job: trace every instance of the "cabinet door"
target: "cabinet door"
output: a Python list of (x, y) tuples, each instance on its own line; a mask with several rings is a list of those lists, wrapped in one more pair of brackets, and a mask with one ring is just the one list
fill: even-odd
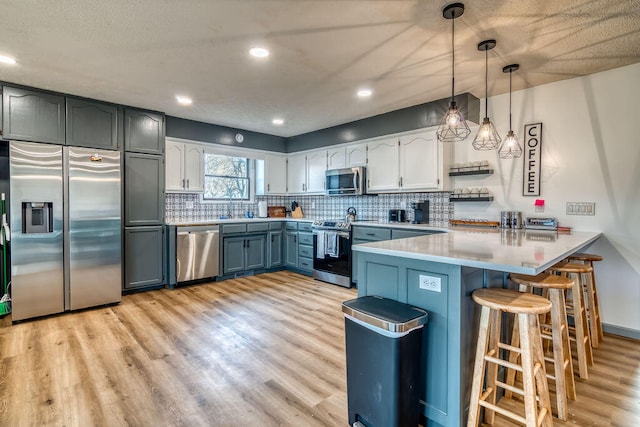
[(260, 235), (250, 236), (246, 238), (246, 243), (245, 254), (246, 264), (245, 266), (247, 270), (264, 268), (266, 264), (266, 235)]
[(164, 221), (164, 159), (160, 156), (132, 153), (125, 153), (124, 208), (125, 226), (138, 225), (161, 225)]
[(325, 173), (327, 169), (327, 151), (325, 150), (315, 152), (307, 153), (306, 170), (306, 192), (311, 193), (324, 194), (325, 190)]
[(265, 162), (265, 194), (287, 194), (287, 157), (284, 155), (267, 155)]
[(152, 154), (164, 154), (165, 134), (164, 116), (160, 114), (140, 110), (130, 109), (124, 109), (124, 123), (125, 151)]
[(345, 163), (346, 167), (362, 166), (366, 166), (367, 162), (367, 148), (366, 144), (357, 144), (345, 148), (345, 157), (346, 155)]
[(118, 106), (73, 98), (66, 98), (66, 145), (95, 148), (118, 150)]
[(344, 147), (332, 149), (327, 150), (327, 169), (337, 169), (346, 167), (346, 151)]
[(293, 232), (286, 232), (285, 241), (286, 239), (285, 258), (285, 266), (290, 267), (297, 268), (298, 256), (298, 241), (297, 237), (298, 233), (297, 231)]
[(3, 140), (19, 140), (60, 144), (65, 144), (65, 100), (63, 96), (55, 95), (29, 90), (3, 86)]
[(165, 156), (166, 166), (165, 171), (166, 181), (165, 188), (167, 192), (179, 192), (183, 190), (185, 186), (184, 183), (184, 168), (185, 164), (184, 160), (185, 156), (185, 144), (169, 140), (166, 140), (166, 152)]
[(401, 190), (406, 191), (431, 190), (437, 189), (439, 184), (438, 151), (438, 143), (435, 133), (401, 137), (399, 158), (400, 162), (400, 174)]
[(367, 144), (367, 190), (370, 192), (389, 191), (398, 190), (399, 186), (398, 161), (398, 138), (391, 138)]
[(226, 274), (244, 271), (245, 269), (245, 245), (246, 245), (244, 236), (241, 237), (223, 238), (223, 273)]
[(163, 246), (163, 226), (153, 226), (149, 227), (126, 227), (124, 231), (124, 272), (125, 278), (124, 285), (124, 290), (128, 290), (161, 285), (163, 284)]
[(306, 190), (306, 154), (290, 155), (288, 159), (287, 176), (287, 189), (289, 194), (303, 194)]
[(193, 144), (185, 143), (184, 156), (184, 175), (186, 187), (186, 191), (190, 193), (203, 192), (204, 188), (203, 182), (204, 178), (204, 147), (199, 144)]
[(282, 242), (283, 238), (283, 234), (282, 231), (273, 231), (269, 232), (268, 243), (268, 256), (267, 267), (270, 268), (281, 266), (283, 261), (283, 246)]

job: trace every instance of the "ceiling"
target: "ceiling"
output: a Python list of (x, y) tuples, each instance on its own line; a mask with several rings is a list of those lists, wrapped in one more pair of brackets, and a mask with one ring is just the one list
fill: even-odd
[[(163, 111), (169, 115), (287, 137), (446, 97), (451, 95), (451, 21), (441, 17), (446, 1), (416, 0), (63, 0), (0, 0), (3, 19), (0, 29), (0, 54), (15, 56), (19, 64), (11, 66), (0, 63), (0, 80), (128, 105)], [(478, 42), (495, 37), (498, 46), (489, 52), (489, 95), (508, 92), (509, 79), (501, 70), (504, 65), (517, 62), (522, 66), (512, 77), (515, 90), (640, 62), (640, 0), (467, 0), (465, 14), (455, 21), (456, 93), (469, 92), (480, 98), (484, 97), (484, 53), (477, 50)], [(248, 48), (260, 45), (272, 51), (268, 58), (258, 59), (248, 56)], [(364, 101), (354, 95), (359, 88), (367, 86), (375, 92)], [(175, 95), (189, 95), (194, 103), (187, 107), (177, 105)], [(275, 126), (271, 122), (274, 117), (284, 118), (284, 126)]]

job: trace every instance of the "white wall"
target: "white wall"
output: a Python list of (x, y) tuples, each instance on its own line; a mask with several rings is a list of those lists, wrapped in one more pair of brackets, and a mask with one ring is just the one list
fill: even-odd
[[(577, 230), (597, 230), (604, 235), (587, 250), (604, 256), (605, 260), (595, 265), (603, 322), (617, 327), (630, 329), (637, 335), (640, 331), (640, 112), (640, 63), (583, 77), (566, 80), (513, 93), (513, 127), (521, 142), (525, 124), (543, 122), (541, 198), (546, 204), (544, 213), (534, 212), (534, 197), (522, 197), (523, 159), (499, 160), (496, 151), (485, 152), (475, 151), (471, 146), (472, 135), (468, 140), (455, 145), (455, 163), (486, 159), (496, 168), (496, 174), (486, 177), (455, 177), (454, 187), (488, 187), (496, 199), (490, 203), (456, 203), (454, 218), (490, 218), (498, 221), (500, 210), (521, 210), (524, 216), (550, 216), (558, 218), (561, 225), (570, 226)], [(489, 114), (503, 139), (508, 129), (509, 95), (505, 94), (489, 98)], [(596, 202), (596, 216), (566, 216), (566, 203), (570, 202)], [(517, 71), (513, 76), (515, 82), (518, 77)], [(496, 78), (508, 78), (506, 74)]]

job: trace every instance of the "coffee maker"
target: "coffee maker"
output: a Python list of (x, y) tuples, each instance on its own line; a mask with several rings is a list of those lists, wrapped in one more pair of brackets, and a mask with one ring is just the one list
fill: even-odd
[(414, 211), (414, 220), (411, 222), (415, 224), (429, 223), (429, 201), (424, 201), (422, 202), (412, 202), (411, 207)]

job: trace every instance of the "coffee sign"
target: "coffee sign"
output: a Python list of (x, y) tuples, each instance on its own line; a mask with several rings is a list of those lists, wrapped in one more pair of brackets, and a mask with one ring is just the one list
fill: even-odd
[(542, 123), (525, 125), (524, 140), (524, 157), (523, 180), (523, 196), (540, 196), (541, 155), (542, 137)]

